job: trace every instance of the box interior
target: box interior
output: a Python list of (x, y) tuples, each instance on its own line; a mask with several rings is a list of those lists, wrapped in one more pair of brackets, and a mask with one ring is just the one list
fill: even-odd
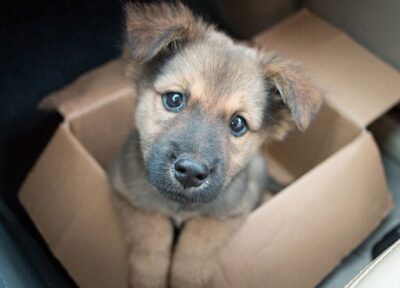
[[(303, 175), (350, 142), (359, 134), (361, 129), (340, 114), (326, 103), (322, 108), (317, 118), (305, 132), (293, 131), (286, 137), (284, 141), (272, 143), (262, 149), (269, 164), (270, 173), (279, 183), (286, 184), (292, 182)], [(118, 150), (133, 123), (132, 116), (134, 97), (131, 93), (107, 103), (70, 120), (70, 125), (72, 132), (102, 168), (106, 168), (109, 162)]]
[(271, 143), (266, 147), (271, 174), (279, 183), (286, 184), (292, 182), (302, 176), (346, 145), (352, 141), (360, 133), (361, 129), (330, 106), (326, 104), (322, 108), (317, 118), (306, 131), (302, 132), (297, 130), (292, 131), (283, 141)]

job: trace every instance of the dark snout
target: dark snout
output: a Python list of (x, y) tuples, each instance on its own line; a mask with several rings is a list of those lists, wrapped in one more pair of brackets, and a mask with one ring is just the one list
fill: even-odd
[(150, 182), (158, 188), (161, 194), (168, 198), (178, 202), (191, 203), (207, 203), (215, 199), (221, 190), (222, 186), (225, 181), (224, 165), (226, 161), (221, 144), (224, 133), (220, 126), (225, 125), (215, 121), (212, 126), (207, 118), (197, 110), (183, 112), (176, 117), (176, 121), (171, 121), (168, 126), (169, 129), (159, 137), (152, 148), (146, 166)]
[(205, 182), (206, 182), (208, 177), (210, 173), (210, 170), (207, 164), (203, 161), (195, 159), (188, 157), (176, 160), (174, 164), (174, 177), (181, 183), (184, 188), (196, 187), (200, 186)]

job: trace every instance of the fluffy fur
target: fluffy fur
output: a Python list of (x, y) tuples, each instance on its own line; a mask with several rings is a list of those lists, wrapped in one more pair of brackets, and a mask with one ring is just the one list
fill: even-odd
[[(293, 128), (306, 129), (322, 103), (317, 90), (311, 85), (297, 65), (270, 54), (234, 41), (224, 34), (191, 13), (183, 4), (127, 5), (126, 42), (124, 53), (127, 73), (137, 90), (137, 101), (135, 111), (135, 124), (132, 131), (110, 169), (110, 181), (115, 192), (116, 206), (120, 213), (130, 251), (131, 287), (209, 287), (218, 250), (238, 228), (245, 218), (260, 202), (266, 183), (266, 171), (264, 162), (258, 151), (263, 142), (275, 139), (281, 139)], [(210, 175), (206, 182), (199, 187), (185, 188), (174, 179), (172, 164), (180, 154), (203, 160), (210, 167)], [(179, 113), (168, 112), (162, 104), (162, 95), (174, 90), (187, 95), (187, 107)], [(248, 132), (240, 137), (233, 136), (229, 129), (230, 119), (238, 114), (245, 118), (249, 128)], [(174, 250), (174, 227), (181, 228), (181, 233)]]

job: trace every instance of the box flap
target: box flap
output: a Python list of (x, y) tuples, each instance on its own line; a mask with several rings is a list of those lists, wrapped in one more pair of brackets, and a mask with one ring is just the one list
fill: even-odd
[(354, 41), (344, 33), (306, 10), (303, 10), (294, 16), (287, 19), (273, 28), (255, 37), (256, 45), (264, 47), (269, 50), (276, 50), (279, 54), (303, 63), (315, 83), (320, 86), (325, 93), (325, 98), (329, 101), (343, 114), (362, 127), (365, 127), (398, 102), (400, 98), (400, 75), (398, 71), (386, 64)]
[(223, 288), (248, 287), (256, 288), (269, 287), (296, 287), (300, 288), (313, 287), (364, 239), (384, 218), (392, 206), (391, 195), (388, 191), (378, 150), (369, 132), (363, 132), (358, 138), (312, 170), (275, 197), (252, 213), (242, 228), (222, 250), (220, 254), (220, 270), (215, 275), (215, 287)]
[(115, 154), (120, 148), (127, 136), (133, 124), (134, 94), (128, 93), (103, 105), (97, 107), (69, 121), (70, 128), (75, 137), (98, 163), (105, 169), (108, 165)]
[(51, 94), (47, 97), (39, 104), (39, 108), (47, 110), (58, 110), (66, 119), (70, 119), (87, 111), (114, 99), (113, 98), (122, 96), (133, 91), (132, 87), (124, 77), (123, 72), (122, 61), (118, 59), (109, 62), (84, 74), (67, 86)]
[(128, 271), (125, 244), (119, 228), (118, 220), (112, 207), (108, 182), (105, 172), (87, 152), (70, 132), (68, 125), (62, 124), (58, 130), (25, 181), (19, 193), (20, 200), (54, 255), (58, 258), (68, 272), (80, 287), (97, 287), (101, 288), (118, 287), (127, 287)]

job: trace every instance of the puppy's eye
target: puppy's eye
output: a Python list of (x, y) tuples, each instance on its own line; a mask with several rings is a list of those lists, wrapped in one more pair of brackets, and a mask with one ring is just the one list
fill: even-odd
[(162, 98), (163, 104), (166, 109), (167, 110), (173, 112), (179, 112), (183, 110), (186, 106), (186, 98), (182, 93), (178, 92), (169, 92), (164, 94), (163, 93)]
[(246, 121), (242, 116), (238, 115), (236, 115), (231, 119), (230, 124), (231, 134), (237, 137), (244, 135), (248, 130), (247, 122)]

